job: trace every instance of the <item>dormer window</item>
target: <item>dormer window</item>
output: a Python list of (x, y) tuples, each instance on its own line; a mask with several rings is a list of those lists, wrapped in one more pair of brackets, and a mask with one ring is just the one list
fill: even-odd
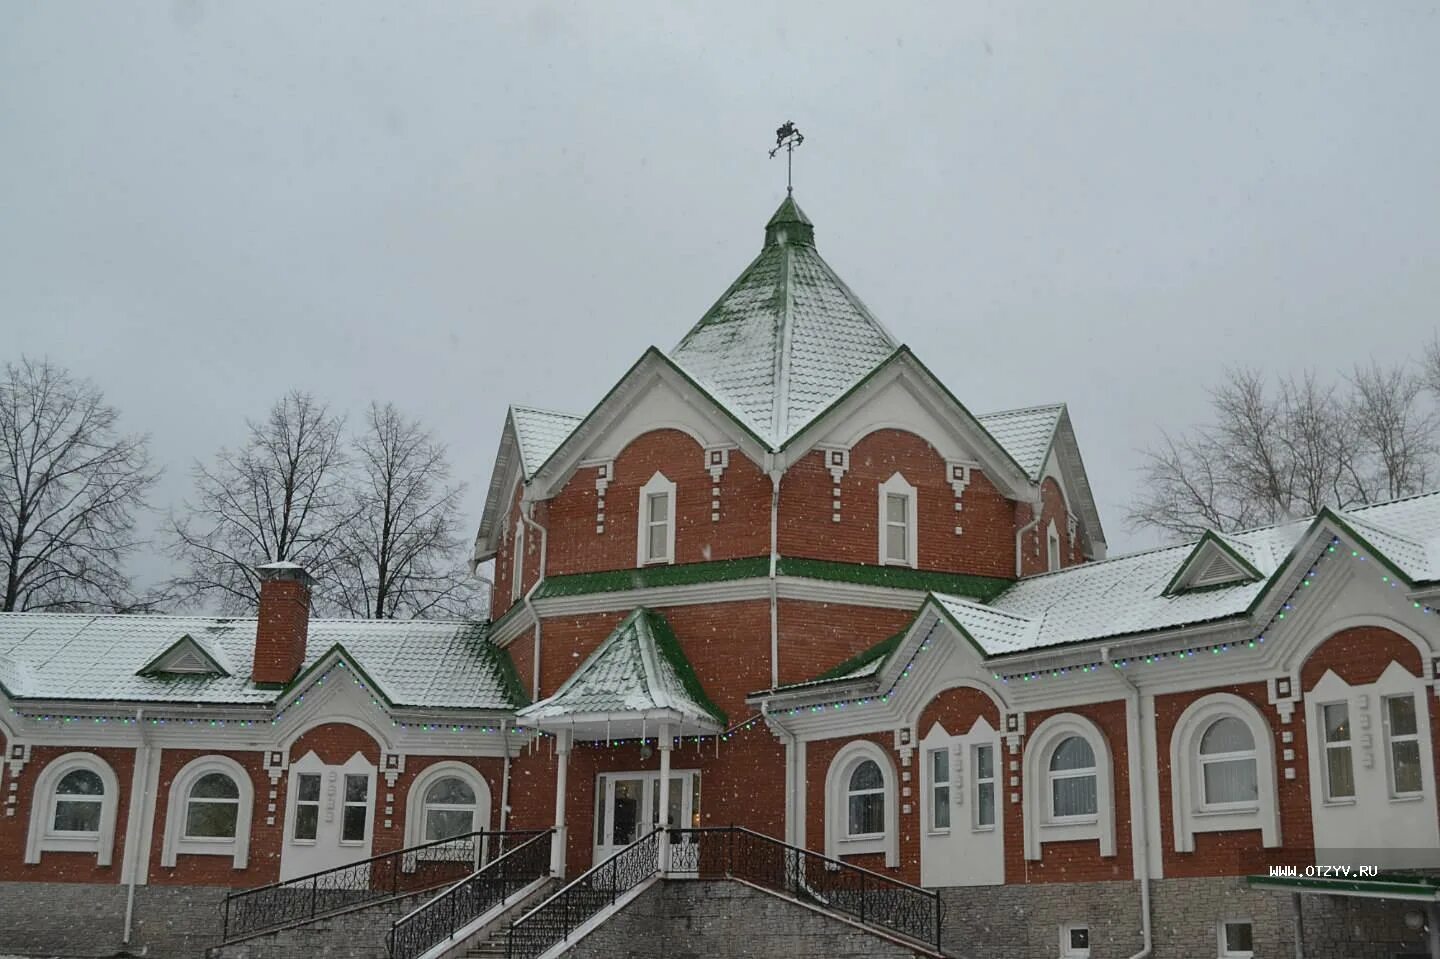
[(640, 490), (637, 531), (637, 566), (674, 562), (675, 542), (675, 484), (658, 471)]
[(221, 651), (213, 644), (203, 642), (188, 634), (184, 634), (149, 660), (137, 672), (137, 676), (158, 677), (188, 675), (215, 676), (227, 676), (231, 673), (222, 663)]
[(879, 562), (884, 565), (917, 566), (917, 510), (916, 489), (908, 483), (900, 473), (896, 473), (879, 488)]

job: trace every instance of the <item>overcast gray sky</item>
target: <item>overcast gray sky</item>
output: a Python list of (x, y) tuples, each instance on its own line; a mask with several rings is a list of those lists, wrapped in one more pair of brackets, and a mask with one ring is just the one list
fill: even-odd
[(44, 354), (95, 380), (168, 468), (154, 502), (165, 509), (189, 491), (188, 463), (242, 437), (243, 422), (298, 385), (355, 414), (372, 398), (392, 400), (448, 440), (475, 525), (507, 402), (586, 412), (650, 343), (669, 349), (758, 251), (765, 221), (783, 196), (784, 161), (766, 159), (775, 126), (793, 118), (808, 138), (796, 157), (796, 196), (816, 224), (818, 248), (872, 310), (976, 411), (1068, 400), (1113, 552), (1150, 544), (1123, 526), (1142, 445), (1205, 416), (1206, 389), (1229, 363), (1334, 371), (1362, 358), (1401, 362), (1433, 334), (1440, 291), (1439, 15), (1436, 3), (836, 3), (767, 4), (268, 2), (83, 3), (0, 0), (0, 360)]

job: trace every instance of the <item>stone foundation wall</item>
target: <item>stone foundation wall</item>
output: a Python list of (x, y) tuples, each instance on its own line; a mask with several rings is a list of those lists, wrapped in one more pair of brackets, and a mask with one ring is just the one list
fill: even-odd
[(437, 893), (429, 891), (389, 902), (366, 906), (353, 911), (211, 949), (206, 953), (207, 959), (383, 959), (387, 956), (386, 937), (393, 923)]
[(131, 940), (128, 945), (123, 942), (126, 888), (117, 884), (0, 882), (0, 952), (53, 956), (96, 957), (113, 956), (123, 951), (160, 959), (195, 959), (220, 940), (222, 904), (226, 890), (220, 887), (136, 886)]
[(563, 954), (571, 959), (718, 959), (735, 956), (798, 959), (914, 959), (917, 953), (837, 920), (736, 882), (675, 880), (658, 882)]

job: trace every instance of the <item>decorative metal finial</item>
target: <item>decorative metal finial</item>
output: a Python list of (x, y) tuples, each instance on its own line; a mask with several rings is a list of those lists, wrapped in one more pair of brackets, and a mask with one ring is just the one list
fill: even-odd
[(787, 195), (793, 194), (792, 174), (793, 170), (793, 150), (804, 142), (804, 137), (792, 121), (788, 121), (776, 130), (776, 146), (769, 151), (770, 158), (774, 158), (783, 147), (787, 153)]

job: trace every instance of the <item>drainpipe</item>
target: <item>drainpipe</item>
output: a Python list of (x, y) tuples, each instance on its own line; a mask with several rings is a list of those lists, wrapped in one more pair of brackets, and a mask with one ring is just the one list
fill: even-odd
[(128, 946), (131, 941), (136, 885), (141, 871), (148, 862), (149, 850), (140, 848), (143, 818), (148, 804), (148, 787), (152, 748), (149, 743), (143, 720), (143, 708), (136, 708), (136, 724), (140, 732), (141, 742), (136, 750), (125, 838), (125, 847), (130, 866), (126, 879), (127, 889), (122, 944)]
[(509, 748), (509, 729), (508, 720), (502, 727), (502, 745), (504, 752), (504, 758), (502, 778), (502, 790), (499, 821), (499, 831), (503, 833), (507, 827), (509, 807), (509, 799), (511, 772), (511, 758)]
[(522, 504), (520, 518), (528, 526), (538, 531), (540, 535), (540, 555), (538, 575), (532, 586), (523, 596), (523, 602), (534, 622), (534, 647), (532, 661), (532, 700), (539, 700), (540, 694), (541, 621), (533, 605), (533, 596), (544, 580), (546, 573), (548, 534), (547, 529), (534, 522), (530, 515), (531, 509)]
[(772, 485), (772, 491), (770, 515), (770, 555), (769, 572), (771, 688), (778, 687), (778, 588), (777, 584), (778, 562), (778, 515), (780, 487), (783, 476), (782, 471), (771, 469), (770, 474)]
[(1031, 506), (1033, 517), (1031, 521), (1017, 529), (1015, 536), (1015, 574), (1017, 578), (1023, 575), (1023, 564), (1022, 560), (1023, 548), (1023, 540), (1026, 535), (1037, 526), (1041, 518), (1043, 510), (1043, 503), (1038, 496)]
[(785, 788), (785, 820), (786, 842), (792, 845), (804, 847), (803, 837), (798, 837), (798, 817), (795, 811), (804, 800), (798, 788), (796, 736), (777, 722), (772, 723), (767, 699), (760, 704), (760, 710), (766, 726), (782, 740), (785, 750), (786, 771)]
[[(1138, 807), (1139, 845), (1141, 908), (1142, 932), (1142, 949), (1129, 959), (1145, 959), (1151, 954), (1153, 946), (1151, 915), (1151, 895), (1149, 869), (1150, 856), (1148, 822), (1148, 805), (1143, 783), (1144, 746), (1140, 730), (1140, 693), (1138, 687), (1123, 670), (1115, 670), (1130, 689), (1127, 693), (1127, 757), (1138, 756), (1132, 768), (1141, 772), (1141, 777), (1131, 776), (1131, 790), (1140, 789), (1140, 800), (1138, 804), (1132, 802), (1132, 810)], [(1109, 647), (1101, 647), (1102, 661), (1108, 664), (1110, 660)], [(1130, 736), (1130, 717), (1134, 717), (1134, 735)], [(1137, 830), (1132, 822), (1132, 840)]]

